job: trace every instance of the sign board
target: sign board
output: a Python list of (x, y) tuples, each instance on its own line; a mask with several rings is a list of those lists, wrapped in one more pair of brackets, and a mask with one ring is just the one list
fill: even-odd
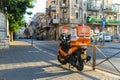
[(103, 18), (102, 21), (102, 26), (105, 26), (106, 24), (106, 18)]
[(71, 29), (71, 40), (76, 40), (80, 37), (89, 37), (91, 32), (90, 29), (90, 27), (86, 26), (78, 26), (76, 27), (75, 27)]
[(80, 36), (90, 36), (90, 27), (86, 26), (80, 26), (78, 27), (77, 28), (77, 35)]
[(78, 30), (75, 29), (71, 29), (71, 40), (74, 40), (72, 41), (77, 40), (77, 35), (76, 31)]
[(100, 32), (98, 27), (95, 28), (95, 33), (99, 33)]
[(63, 26), (62, 29), (62, 33), (67, 33), (68, 29), (67, 31), (67, 26)]

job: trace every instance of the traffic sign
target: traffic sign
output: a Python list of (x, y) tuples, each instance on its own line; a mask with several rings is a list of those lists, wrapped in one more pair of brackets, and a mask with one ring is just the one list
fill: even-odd
[(106, 24), (106, 18), (102, 18), (102, 26), (105, 26)]

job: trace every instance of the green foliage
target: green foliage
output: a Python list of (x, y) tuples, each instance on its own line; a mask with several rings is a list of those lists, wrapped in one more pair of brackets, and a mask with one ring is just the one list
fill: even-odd
[(3, 11), (1, 10), (5, 7), (7, 7), (7, 15), (9, 22), (9, 27), (10, 31), (16, 32), (17, 30), (18, 32), (18, 29), (25, 25), (24, 16), (25, 12), (26, 14), (26, 9), (29, 8), (33, 8), (33, 1), (35, 0), (2, 0), (4, 1), (0, 2), (0, 10)]

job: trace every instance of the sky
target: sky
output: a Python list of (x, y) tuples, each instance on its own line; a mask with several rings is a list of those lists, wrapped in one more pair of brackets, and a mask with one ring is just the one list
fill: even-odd
[(113, 0), (114, 3), (116, 3), (120, 4), (120, 0)]
[(45, 12), (46, 5), (46, 1), (48, 0), (36, 0), (36, 3), (34, 3), (34, 8), (30, 9), (27, 9), (27, 11), (29, 11), (33, 13), (32, 15), (29, 15), (25, 14), (25, 20), (27, 20), (27, 22), (31, 19), (29, 18), (34, 16), (35, 13), (36, 14), (38, 12)]
[[(36, 4), (35, 2), (34, 7), (33, 9), (27, 9), (27, 11), (31, 11), (33, 14), (31, 16), (25, 15), (25, 19), (27, 20), (27, 23), (30, 19), (30, 17), (33, 17), (35, 13), (40, 12), (45, 12), (46, 5), (46, 1), (48, 0), (36, 0)], [(113, 0), (114, 3), (116, 3), (120, 4), (120, 0)]]

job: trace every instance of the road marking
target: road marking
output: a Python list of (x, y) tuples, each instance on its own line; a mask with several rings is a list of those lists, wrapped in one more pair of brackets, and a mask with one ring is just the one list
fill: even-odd
[(56, 55), (47, 51), (41, 49), (36, 46), (33, 46), (40, 51), (41, 51), (50, 55), (54, 57), (56, 57)]
[(29, 51), (27, 52), (34, 53), (32, 52), (38, 53), (40, 51)]

